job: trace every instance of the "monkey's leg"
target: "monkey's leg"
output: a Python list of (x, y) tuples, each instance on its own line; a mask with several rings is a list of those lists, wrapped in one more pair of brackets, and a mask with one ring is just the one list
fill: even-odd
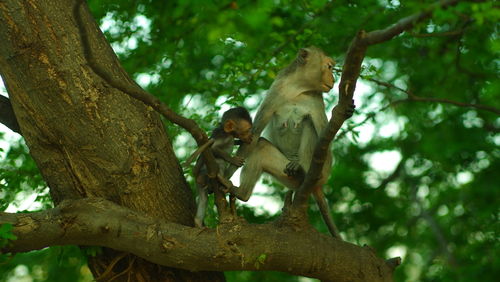
[(206, 188), (206, 184), (197, 182), (196, 184), (199, 196), (197, 208), (195, 219), (195, 225), (198, 227), (203, 227), (203, 221), (205, 216), (208, 200), (208, 194)]
[(289, 161), (276, 147), (264, 138), (260, 138), (257, 146), (247, 158), (242, 170), (240, 177), (240, 187), (235, 189), (232, 192), (237, 198), (243, 201), (247, 201), (250, 197), (253, 191), (255, 185), (263, 172), (269, 173), (280, 182), (291, 189), (295, 189), (299, 186), (300, 182), (284, 173), (284, 170)]
[(254, 154), (250, 155), (242, 169), (240, 176), (240, 187), (234, 187), (230, 192), (239, 199), (246, 202), (250, 197), (253, 191), (254, 187), (256, 183), (260, 177), (263, 171), (261, 161), (257, 158), (252, 156), (259, 153), (257, 149)]
[(277, 148), (273, 144), (263, 138), (261, 142), (259, 142), (260, 154), (260, 158), (263, 171), (271, 175), (282, 184), (289, 188), (293, 190), (297, 189), (300, 185), (303, 179), (299, 178), (296, 176), (290, 176), (285, 173), (285, 168), (291, 161)]

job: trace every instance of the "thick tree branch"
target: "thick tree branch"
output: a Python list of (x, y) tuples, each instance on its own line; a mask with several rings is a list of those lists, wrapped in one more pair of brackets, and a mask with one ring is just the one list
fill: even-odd
[(459, 0), (451, 0), (440, 2), (430, 6), (422, 12), (403, 18), (396, 23), (382, 30), (376, 30), (368, 33), (362, 30), (357, 34), (349, 46), (344, 64), (340, 83), (339, 84), (339, 101), (332, 111), (332, 116), (327, 127), (321, 134), (314, 152), (310, 168), (294, 200), (294, 206), (299, 207), (305, 211), (307, 204), (307, 200), (315, 186), (315, 184), (320, 179), (323, 166), (326, 160), (326, 156), (329, 149), (329, 145), (336, 135), (346, 118), (345, 114), (352, 101), (353, 95), (355, 90), (356, 82), (360, 75), (361, 66), (367, 49), (370, 45), (378, 44), (391, 39), (406, 30), (412, 28), (415, 24), (424, 20), (431, 16), (433, 11), (439, 8), (444, 8), (456, 4)]
[(17, 133), (21, 134), (20, 128), (15, 115), (11, 104), (9, 99), (7, 97), (0, 95), (0, 123), (4, 124), (6, 126), (13, 131)]
[(43, 248), (49, 246), (70, 244), (103, 246), (132, 253), (154, 263), (193, 271), (210, 270), (222, 271), (229, 270), (275, 270), (327, 280), (342, 281), (391, 281), (394, 265), (376, 257), (372, 250), (334, 239), (309, 228), (302, 230), (294, 230), (286, 226), (273, 224), (253, 225), (242, 222), (220, 225), (216, 230), (193, 228), (159, 220), (125, 208), (98, 198), (88, 199), (64, 202), (56, 208), (41, 212), (24, 214), (16, 214), (0, 213), (0, 224), (9, 223), (14, 225), (13, 233), (19, 238), (1, 252), (22, 252)]

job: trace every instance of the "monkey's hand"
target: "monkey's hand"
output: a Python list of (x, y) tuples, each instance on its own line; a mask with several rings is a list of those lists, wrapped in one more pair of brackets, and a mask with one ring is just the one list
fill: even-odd
[(298, 161), (290, 161), (286, 166), (285, 170), (284, 168), (284, 173), (288, 175), (290, 177), (298, 177), (302, 176), (305, 172), (304, 170)]
[(351, 106), (350, 104), (345, 113), (346, 120), (347, 119), (348, 119), (352, 116), (354, 112), (356, 107), (354, 103), (354, 100), (352, 100)]
[(232, 156), (230, 163), (238, 167), (244, 166), (243, 165), (245, 161), (245, 159), (243, 157), (239, 156), (234, 156), (233, 158)]

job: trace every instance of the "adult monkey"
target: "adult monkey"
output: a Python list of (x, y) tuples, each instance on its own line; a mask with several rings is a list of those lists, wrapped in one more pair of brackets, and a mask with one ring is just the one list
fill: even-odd
[[(333, 87), (334, 81), (332, 70), (335, 62), (317, 47), (309, 47), (300, 50), (295, 60), (278, 74), (260, 107), (254, 120), (253, 135), (258, 138), (266, 127), (269, 141), (261, 137), (251, 145), (242, 147), (241, 155), (248, 157), (240, 175), (240, 188), (233, 192), (240, 200), (247, 201), (251, 195), (254, 187), (262, 172), (269, 173), (287, 187), (294, 190), (298, 188), (304, 179), (305, 173), (309, 169), (313, 153), (318, 137), (326, 126), (328, 121), (326, 115), (322, 93), (330, 91)], [(313, 191), (314, 196), (330, 232), (335, 237), (340, 238), (336, 227), (331, 217), (329, 208), (321, 188), (327, 181), (332, 163), (332, 157), (329, 153), (322, 171), (322, 176)], [(355, 107), (353, 103), (345, 114), (347, 118), (352, 116)]]

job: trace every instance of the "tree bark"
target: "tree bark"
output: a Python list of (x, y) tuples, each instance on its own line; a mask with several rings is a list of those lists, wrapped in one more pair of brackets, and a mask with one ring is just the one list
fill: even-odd
[(155, 263), (196, 271), (203, 270), (219, 271), (230, 270), (274, 270), (331, 281), (392, 281), (392, 272), (397, 264), (389, 263), (377, 257), (371, 248), (357, 246), (318, 232), (311, 226), (298, 228), (290, 225), (284, 225), (279, 222), (255, 225), (243, 221), (222, 223), (215, 229), (199, 229), (157, 219), (125, 208), (104, 200), (95, 198), (73, 201), (64, 201), (59, 207), (42, 212), (26, 214), (14, 214), (0, 213), (0, 223), (10, 223), (14, 225), (14, 232), (18, 239), (9, 247), (3, 250), (14, 252), (38, 249), (48, 246), (66, 244), (93, 245), (98, 244), (118, 250), (130, 252)]
[[(158, 114), (144, 104), (109, 86), (89, 68), (83, 55), (78, 31), (71, 13), (75, 1), (11, 1), (0, 1), (0, 71), (11, 99), (14, 111), (30, 151), (50, 189), (51, 196), (56, 204), (66, 199), (75, 199), (87, 197), (101, 197), (137, 211), (142, 211), (150, 216), (189, 226), (193, 225), (194, 200)], [(96, 44), (94, 51), (107, 71), (122, 79), (128, 79), (111, 48), (93, 20), (87, 24), (94, 26), (95, 31), (90, 35)], [(150, 281), (175, 280), (176, 276), (190, 280), (190, 276), (183, 271), (161, 268), (141, 260), (137, 260), (131, 273)], [(104, 256), (89, 264), (95, 275), (101, 275), (117, 254), (106, 250)], [(113, 272), (118, 273), (129, 265), (117, 265)], [(93, 19), (88, 14), (86, 19)]]

